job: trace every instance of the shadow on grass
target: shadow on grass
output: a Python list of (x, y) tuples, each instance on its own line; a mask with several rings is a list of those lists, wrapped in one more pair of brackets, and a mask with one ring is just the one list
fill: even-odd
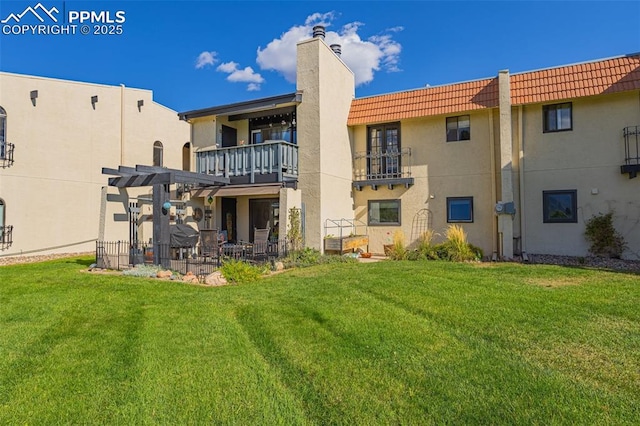
[(85, 257), (81, 258), (73, 258), (67, 259), (64, 263), (76, 264), (82, 266), (86, 267), (88, 268), (91, 264), (95, 263), (95, 258), (89, 257)]

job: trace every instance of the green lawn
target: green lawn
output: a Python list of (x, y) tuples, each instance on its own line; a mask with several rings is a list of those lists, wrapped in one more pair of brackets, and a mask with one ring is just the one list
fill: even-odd
[(571, 268), (509, 264), (485, 265), (411, 262), (329, 265), (287, 272), (247, 285), (206, 288), (173, 282), (79, 272), (92, 260), (68, 259), (46, 263), (0, 267), (0, 424), (204, 424), (289, 424), (640, 424), (640, 275)]

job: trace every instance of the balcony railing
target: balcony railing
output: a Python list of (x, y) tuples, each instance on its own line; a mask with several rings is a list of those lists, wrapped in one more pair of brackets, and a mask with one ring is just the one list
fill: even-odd
[(625, 152), (625, 156), (624, 165), (621, 166), (621, 174), (629, 173), (629, 178), (635, 178), (640, 170), (640, 126), (631, 126), (623, 128), (623, 132)]
[(354, 156), (354, 186), (359, 189), (366, 185), (371, 185), (375, 190), (379, 184), (392, 186), (398, 184), (403, 184), (406, 186), (413, 184), (413, 179), (411, 176), (411, 148), (404, 148), (398, 151), (376, 152), (357, 152)]
[(15, 146), (11, 143), (0, 144), (0, 167), (5, 168), (10, 167), (14, 162), (14, 150)]
[(274, 141), (261, 144), (245, 145), (198, 152), (196, 168), (197, 172), (230, 178), (232, 183), (256, 183), (279, 182), (298, 179), (298, 149), (297, 145), (282, 141)]
[(0, 226), (0, 250), (4, 250), (11, 246), (12, 242), (12, 234), (13, 228), (12, 224), (7, 226)]

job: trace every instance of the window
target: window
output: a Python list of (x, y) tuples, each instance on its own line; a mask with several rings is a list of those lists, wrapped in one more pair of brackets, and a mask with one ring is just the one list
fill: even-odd
[(183, 145), (182, 152), (182, 169), (185, 171), (190, 171), (191, 165), (191, 154), (190, 143), (188, 142)]
[(543, 106), (543, 126), (544, 132), (551, 132), (572, 130), (572, 103), (565, 103)]
[(462, 115), (464, 116), (448, 117), (447, 116), (446, 120), (447, 142), (455, 141), (470, 140), (470, 115)]
[(447, 197), (447, 223), (466, 222), (473, 222), (473, 197)]
[(156, 141), (153, 146), (153, 165), (156, 166), (162, 167), (163, 165), (163, 146), (161, 142), (157, 141)]
[(370, 200), (368, 203), (368, 225), (401, 225), (400, 217), (400, 200)]
[(577, 190), (554, 190), (552, 191), (543, 191), (543, 223), (577, 223)]
[(6, 111), (0, 106), (0, 159), (5, 159), (6, 151), (6, 124), (7, 118)]
[(400, 123), (394, 123), (380, 126), (368, 127), (367, 154), (367, 179), (377, 179), (396, 178), (401, 177), (402, 171), (400, 159)]

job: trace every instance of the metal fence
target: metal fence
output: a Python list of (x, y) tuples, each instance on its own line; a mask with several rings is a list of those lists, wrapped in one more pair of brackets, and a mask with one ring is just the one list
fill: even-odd
[[(198, 276), (207, 275), (218, 269), (224, 261), (231, 259), (255, 263), (264, 263), (274, 261), (288, 254), (288, 244), (286, 240), (280, 240), (263, 243), (238, 243), (221, 245), (214, 251), (203, 252), (200, 246), (182, 247), (172, 247), (166, 243), (155, 246), (147, 243), (120, 241), (111, 242), (107, 241), (96, 241), (96, 264), (98, 268), (118, 270), (128, 269), (136, 265), (145, 264), (159, 264), (164, 268), (184, 274), (191, 272)], [(154, 255), (154, 248), (159, 250), (158, 254)]]
[(6, 226), (0, 226), (0, 250), (3, 250), (11, 246), (12, 242), (12, 235), (13, 227), (12, 225), (8, 225)]

